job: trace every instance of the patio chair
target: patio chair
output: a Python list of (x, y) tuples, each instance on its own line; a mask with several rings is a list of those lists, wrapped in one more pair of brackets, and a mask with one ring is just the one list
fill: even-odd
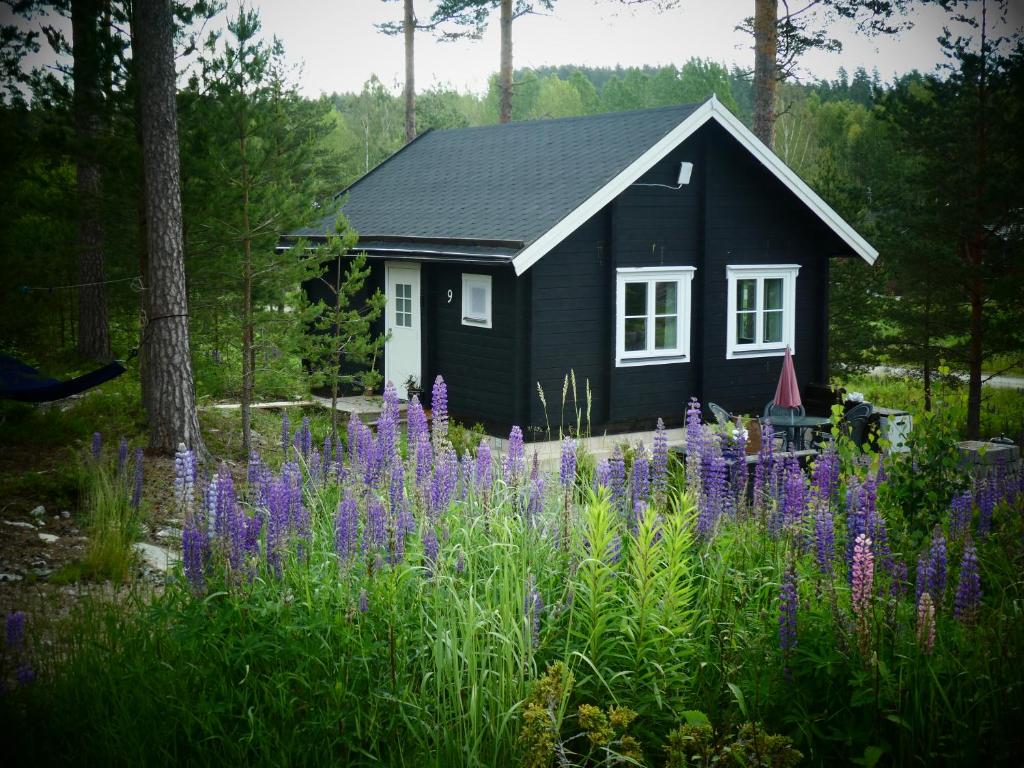
[(867, 424), (873, 409), (871, 404), (866, 402), (861, 402), (848, 410), (845, 414), (841, 423), (841, 427), (844, 431), (858, 447), (863, 447), (865, 439), (865, 435)]
[(708, 406), (717, 423), (722, 426), (729, 425), (732, 421), (732, 416), (728, 411), (717, 404), (712, 402), (708, 402)]

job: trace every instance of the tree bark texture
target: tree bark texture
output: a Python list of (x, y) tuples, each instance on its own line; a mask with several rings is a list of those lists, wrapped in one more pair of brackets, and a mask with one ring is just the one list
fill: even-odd
[(754, 111), (753, 132), (767, 147), (772, 148), (774, 138), (777, 55), (778, 40), (777, 27), (778, 0), (755, 0), (754, 29), (754, 39), (755, 59), (753, 89), (754, 93)]
[(412, 141), (416, 135), (414, 41), (416, 20), (413, 5), (413, 0), (404, 0), (404, 14), (403, 29), (405, 49), (405, 139), (407, 143)]
[(189, 341), (188, 312), (183, 248), (179, 150), (176, 114), (176, 86), (173, 41), (173, 24), (169, 0), (136, 0), (135, 7), (134, 55), (138, 62), (147, 247), (147, 268), (144, 277), (149, 311), (144, 335), (150, 386), (145, 402), (150, 428), (150, 447), (165, 453), (173, 453), (181, 442), (201, 455), (206, 453), (198, 425)]
[(513, 88), (512, 41), (513, 0), (501, 0), (500, 19), (500, 123), (504, 124), (512, 121), (512, 92)]
[(73, 72), (74, 95), (73, 102), (75, 137), (78, 217), (76, 241), (77, 278), (79, 285), (79, 322), (78, 351), (82, 356), (97, 360), (109, 360), (111, 356), (104, 260), (104, 233), (102, 221), (102, 172), (99, 160), (98, 142), (101, 132), (100, 66), (99, 23), (102, 4), (97, 0), (72, 0)]

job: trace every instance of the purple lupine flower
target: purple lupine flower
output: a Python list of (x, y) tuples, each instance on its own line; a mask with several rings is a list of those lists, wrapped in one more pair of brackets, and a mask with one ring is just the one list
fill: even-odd
[(653, 452), (651, 466), (651, 489), (655, 499), (663, 499), (667, 493), (668, 483), (668, 438), (663, 420), (659, 416), (656, 426), (653, 443)]
[(363, 530), (362, 547), (364, 553), (381, 549), (386, 543), (386, 523), (384, 506), (377, 498), (371, 498), (368, 503), (366, 513), (366, 523)]
[(102, 435), (98, 430), (92, 434), (91, 451), (91, 455), (95, 461), (99, 461), (102, 451)]
[(199, 527), (195, 521), (186, 521), (182, 531), (182, 545), (184, 572), (193, 594), (199, 595), (205, 591), (205, 571), (209, 548), (209, 544), (205, 530)]
[(503, 463), (503, 474), (505, 482), (510, 485), (517, 484), (525, 469), (525, 452), (523, 442), (523, 435), (519, 426), (513, 426), (509, 436), (506, 456)]
[(797, 617), (799, 601), (795, 565), (791, 562), (784, 571), (780, 587), (779, 604), (779, 648), (787, 654), (796, 648), (798, 642), (797, 631)]
[(323, 474), (323, 465), (322, 458), (318, 449), (314, 447), (309, 456), (307, 467), (309, 480), (312, 487), (316, 487), (320, 485), (324, 479)]
[(475, 464), (475, 459), (468, 449), (459, 457), (459, 496), (460, 500), (465, 501), (470, 494), (474, 486)]
[(536, 526), (537, 522), (542, 511), (543, 505), (544, 481), (539, 472), (538, 457), (535, 451), (533, 455), (528, 501), (526, 511), (526, 523), (531, 526)]
[(540, 618), (544, 605), (543, 599), (537, 587), (534, 575), (530, 574), (527, 580), (524, 601), (524, 614), (526, 623), (530, 630), (530, 638), (533, 648), (537, 648), (539, 644), (540, 628)]
[(430, 488), (428, 511), (435, 518), (448, 509), (454, 496), (458, 472), (458, 463), (454, 450), (449, 447), (444, 447), (442, 452), (438, 455)]
[(413, 395), (408, 405), (407, 414), (407, 442), (411, 455), (414, 455), (419, 444), (421, 435), (427, 435), (429, 440), (429, 430), (425, 412), (418, 396)]
[(856, 539), (854, 552), (852, 572), (852, 602), (853, 612), (861, 622), (867, 622), (871, 607), (873, 589), (874, 569), (874, 558), (871, 548), (872, 540), (862, 533)]
[(927, 552), (921, 552), (918, 557), (915, 575), (915, 605), (920, 599), (922, 594), (929, 590), (931, 581), (930, 563), (930, 559)]
[(348, 422), (346, 426), (347, 443), (349, 454), (349, 465), (354, 468), (361, 465), (361, 457), (359, 453), (359, 440), (361, 429), (363, 425), (357, 414), (353, 411), (350, 415)]
[(18, 651), (23, 648), (25, 637), (25, 622), (26, 616), (23, 611), (17, 611), (9, 612), (6, 617), (6, 647), (13, 651)]
[(815, 495), (825, 503), (830, 504), (835, 497), (839, 487), (840, 473), (840, 464), (838, 454), (834, 448), (831, 446), (818, 456), (813, 465), (811, 482)]
[(432, 576), (436, 565), (439, 549), (439, 543), (432, 524), (428, 523), (424, 525), (421, 535), (423, 549), (423, 562), (427, 578)]
[(124, 470), (127, 461), (129, 448), (127, 439), (121, 436), (119, 443), (117, 461), (117, 471), (120, 475)]
[(909, 584), (908, 569), (906, 563), (900, 558), (892, 558), (890, 568), (890, 596), (895, 600), (900, 599), (907, 591)]
[(651, 484), (650, 479), (650, 464), (644, 448), (641, 444), (636, 454), (631, 471), (630, 484), (631, 501), (630, 508), (635, 509), (638, 503), (646, 504), (650, 499)]
[(833, 560), (835, 552), (835, 536), (834, 519), (826, 503), (819, 502), (814, 524), (815, 552), (815, 558), (820, 572), (825, 575), (830, 575), (833, 570)]
[(465, 569), (465, 558), (464, 553), (460, 550), (457, 558), (455, 566), (455, 570), (456, 574), (462, 574)]
[(262, 463), (258, 451), (251, 450), (247, 464), (247, 484), (251, 487), (255, 486), (259, 479)]
[(560, 471), (560, 481), (562, 488), (568, 491), (575, 482), (576, 464), (576, 441), (567, 435), (563, 440), (561, 446)]
[(182, 511), (185, 521), (192, 519), (194, 507), (194, 493), (196, 477), (196, 466), (194, 453), (185, 447), (184, 443), (180, 443), (175, 454), (175, 471), (174, 494), (177, 505)]
[(433, 458), (433, 453), (431, 444), (428, 435), (424, 432), (419, 435), (419, 443), (415, 452), (416, 482), (417, 486), (425, 489), (428, 485), (432, 474)]
[(620, 446), (616, 445), (609, 462), (610, 501), (613, 509), (619, 513), (622, 517), (626, 516), (628, 500), (626, 493), (626, 472), (624, 460)]
[(711, 456), (704, 466), (700, 486), (702, 491), (699, 500), (697, 527), (698, 536), (708, 542), (714, 535), (719, 520), (722, 514), (728, 493), (727, 484), (727, 467), (724, 459), (719, 453)]
[(965, 545), (960, 565), (960, 572), (955, 596), (954, 609), (954, 616), (965, 624), (973, 624), (977, 618), (981, 600), (981, 587), (977, 551), (972, 541), (968, 539)]
[(383, 407), (377, 426), (377, 438), (381, 464), (384, 471), (386, 471), (399, 460), (399, 419), (398, 396), (393, 383), (389, 382), (384, 389)]
[(783, 496), (781, 508), (782, 523), (786, 526), (798, 526), (804, 517), (806, 500), (805, 495), (805, 478), (796, 457), (791, 457), (786, 460), (785, 465), (783, 487)]
[(310, 422), (308, 417), (303, 417), (301, 427), (301, 450), (303, 458), (308, 458), (312, 447), (312, 436), (310, 428)]
[(949, 531), (951, 539), (957, 540), (967, 535), (970, 529), (971, 520), (973, 516), (973, 509), (974, 499), (969, 491), (958, 495), (953, 498), (950, 505)]
[(489, 491), (493, 482), (492, 469), (492, 458), (490, 445), (486, 439), (481, 441), (477, 448), (475, 470), (475, 482), (477, 490), (486, 495)]
[(608, 488), (611, 483), (611, 467), (610, 462), (606, 459), (600, 459), (595, 466), (594, 485), (596, 490), (601, 487)]
[(287, 477), (283, 476), (279, 479), (271, 481), (267, 495), (267, 513), (266, 558), (268, 564), (279, 577), (281, 573), (281, 554), (287, 540), (290, 517), (290, 491)]
[(701, 492), (701, 470), (704, 458), (705, 443), (703, 426), (701, 422), (701, 407), (696, 397), (691, 397), (686, 416), (686, 433), (685, 438), (686, 460), (686, 485), (699, 499)]
[(433, 443), (435, 450), (439, 449), (447, 440), (448, 430), (448, 407), (447, 388), (442, 376), (438, 374), (432, 388), (432, 397), (431, 401), (432, 413)]
[(365, 614), (368, 610), (368, 597), (367, 590), (364, 588), (360, 590), (358, 598), (358, 608), (359, 612)]
[(282, 412), (281, 427), (281, 444), (282, 452), (287, 456), (287, 451), (291, 441), (291, 433), (289, 417), (286, 411)]
[(937, 608), (941, 608), (945, 593), (947, 570), (947, 550), (946, 541), (938, 525), (933, 531), (933, 537), (929, 554), (929, 571), (930, 579), (928, 589), (932, 596)]
[(358, 506), (356, 500), (347, 496), (339, 502), (335, 519), (335, 549), (339, 559), (343, 563), (348, 561), (356, 552), (358, 544)]
[(406, 501), (404, 475), (404, 465), (400, 462), (396, 462), (390, 474), (390, 479), (388, 491), (388, 497), (390, 512), (397, 518), (401, 518), (406, 509)]
[(928, 592), (924, 590), (917, 601), (917, 614), (916, 637), (919, 646), (925, 655), (931, 655), (934, 648), (936, 633), (936, 625), (935, 606), (931, 596)]

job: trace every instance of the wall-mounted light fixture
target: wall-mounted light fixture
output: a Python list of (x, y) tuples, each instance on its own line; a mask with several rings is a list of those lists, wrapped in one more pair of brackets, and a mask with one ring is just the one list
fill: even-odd
[(630, 186), (658, 187), (675, 190), (680, 190), (684, 185), (689, 185), (693, 169), (693, 162), (681, 162), (677, 179), (677, 183), (675, 186), (666, 184), (652, 183), (635, 183)]

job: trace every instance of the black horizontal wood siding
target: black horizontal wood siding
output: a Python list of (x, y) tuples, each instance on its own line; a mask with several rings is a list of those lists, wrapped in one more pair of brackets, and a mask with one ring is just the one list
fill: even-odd
[[(448, 407), (451, 415), (469, 426), (478, 421), (497, 434), (506, 431), (515, 419), (517, 392), (516, 350), (517, 326), (514, 271), (511, 266), (493, 267), (435, 263), (422, 265), (425, 280), (424, 299), (427, 330), (427, 358), (425, 364), (424, 389), (429, 391), (438, 373), (444, 377), (448, 391)], [(462, 325), (462, 273), (491, 275), (492, 281), (492, 328), (485, 328)]]
[(824, 321), (829, 255), (847, 250), (805, 205), (719, 126), (710, 124), (704, 131), (707, 137), (704, 164), (708, 175), (704, 283), (705, 321), (703, 327), (702, 400), (715, 402), (733, 412), (759, 414), (774, 394), (781, 369), (782, 356), (727, 360), (726, 356), (727, 312), (727, 264), (800, 264), (796, 280), (795, 367), (801, 389), (810, 381), (823, 381), (826, 375), (827, 325)]
[[(679, 423), (684, 419), (688, 398), (697, 392), (698, 382), (696, 358), (700, 352), (698, 331), (702, 323), (699, 283), (701, 267), (704, 168), (701, 163), (703, 136), (699, 133), (671, 152), (618, 197), (612, 205), (612, 247), (614, 267), (692, 266), (697, 268), (692, 289), (690, 362), (622, 367), (616, 365), (615, 326), (612, 327), (612, 346), (606, 362), (611, 370), (609, 423), (641, 427), (651, 426), (660, 415), (667, 423)], [(689, 184), (677, 189), (666, 188), (675, 186), (682, 161), (695, 163)], [(615, 322), (615, 275), (613, 271), (607, 311)], [(666, 186), (644, 186), (640, 184), (661, 184)]]
[[(548, 428), (557, 437), (560, 422), (564, 418), (563, 428), (576, 427), (574, 410), (578, 407), (585, 422), (587, 415), (586, 391), (588, 383), (591, 392), (590, 419), (592, 426), (606, 424), (608, 408), (608, 376), (607, 359), (612, 320), (609, 307), (610, 273), (609, 222), (610, 211), (606, 208), (591, 218), (526, 272), (531, 278), (531, 298), (529, 360), (530, 364), (528, 426), (533, 436), (544, 436)], [(575, 373), (577, 402), (573, 403), (571, 388), (563, 409), (562, 392), (566, 376)], [(537, 386), (544, 391), (547, 404), (546, 413)]]
[[(313, 303), (322, 301), (329, 307), (334, 306), (335, 298), (331, 288), (335, 283), (339, 268), (343, 272), (349, 268), (353, 257), (347, 256), (331, 260), (326, 266), (326, 271), (322, 279), (308, 280), (301, 285), (308, 300)], [(383, 263), (376, 261), (368, 261), (370, 272), (363, 289), (353, 297), (351, 306), (362, 306), (372, 294), (378, 290), (385, 292), (385, 273)], [(357, 364), (343, 358), (340, 364), (340, 369), (343, 376), (350, 376), (369, 369), (369, 364)], [(371, 324), (371, 332), (378, 335), (384, 334), (384, 318), (383, 314)], [(341, 394), (349, 394), (361, 392), (362, 386), (352, 383), (346, 383), (340, 389)], [(329, 387), (321, 387), (313, 389), (317, 394), (329, 395)], [(376, 370), (383, 372), (383, 360), (377, 360)], [(310, 361), (306, 361), (307, 368)]]

